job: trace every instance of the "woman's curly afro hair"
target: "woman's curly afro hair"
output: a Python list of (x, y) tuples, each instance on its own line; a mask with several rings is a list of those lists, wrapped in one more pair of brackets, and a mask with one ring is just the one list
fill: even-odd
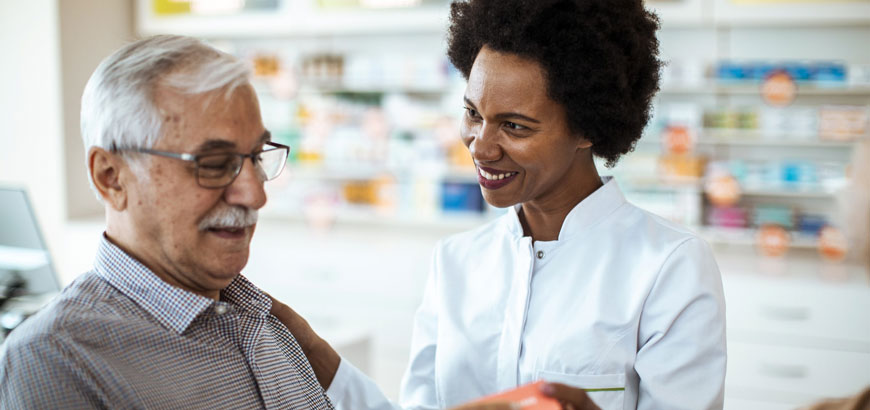
[(658, 18), (643, 7), (642, 0), (464, 0), (451, 3), (447, 56), (467, 79), (477, 55), (484, 45), (496, 51), (514, 54), (537, 61), (543, 68), (547, 77), (549, 97), (564, 107), (571, 131), (583, 136), (593, 143), (593, 154), (606, 160), (608, 166), (613, 166), (623, 154), (630, 152), (650, 117), (651, 100), (658, 89), (661, 62), (658, 57), (658, 42), (655, 33), (659, 26)]

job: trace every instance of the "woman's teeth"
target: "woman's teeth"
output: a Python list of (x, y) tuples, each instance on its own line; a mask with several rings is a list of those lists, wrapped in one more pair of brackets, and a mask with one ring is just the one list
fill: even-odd
[(488, 180), (502, 180), (502, 179), (510, 177), (518, 173), (516, 172), (512, 172), (496, 174), (491, 174), (487, 172), (482, 169), (478, 169), (481, 176)]

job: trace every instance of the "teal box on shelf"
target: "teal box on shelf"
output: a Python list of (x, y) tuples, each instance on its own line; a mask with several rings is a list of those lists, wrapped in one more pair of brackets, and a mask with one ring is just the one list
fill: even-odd
[(759, 206), (755, 208), (754, 213), (753, 224), (756, 226), (760, 226), (768, 224), (774, 224), (790, 230), (794, 227), (794, 210), (788, 207), (770, 205), (772, 206)]
[(442, 210), (448, 212), (483, 212), (485, 209), (484, 201), (478, 183), (449, 182), (442, 183), (442, 193), (441, 200)]

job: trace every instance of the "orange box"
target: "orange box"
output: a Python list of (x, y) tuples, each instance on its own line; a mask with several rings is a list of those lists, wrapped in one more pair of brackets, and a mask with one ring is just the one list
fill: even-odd
[(558, 401), (543, 394), (540, 390), (540, 386), (546, 382), (542, 381), (532, 383), (504, 392), (484, 397), (474, 402), (507, 402), (519, 404), (522, 410), (561, 410), (561, 406)]

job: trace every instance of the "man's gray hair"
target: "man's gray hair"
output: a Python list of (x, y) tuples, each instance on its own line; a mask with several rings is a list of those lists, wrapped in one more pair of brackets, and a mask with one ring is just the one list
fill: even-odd
[(195, 38), (173, 35), (158, 35), (127, 44), (102, 61), (90, 78), (84, 90), (81, 107), (81, 130), (86, 154), (93, 147), (100, 147), (104, 149), (151, 148), (162, 134), (163, 119), (154, 99), (156, 89), (160, 86), (170, 87), (181, 92), (195, 95), (225, 89), (227, 97), (238, 87), (248, 83), (251, 72), (247, 65), (233, 56), (218, 50)]

